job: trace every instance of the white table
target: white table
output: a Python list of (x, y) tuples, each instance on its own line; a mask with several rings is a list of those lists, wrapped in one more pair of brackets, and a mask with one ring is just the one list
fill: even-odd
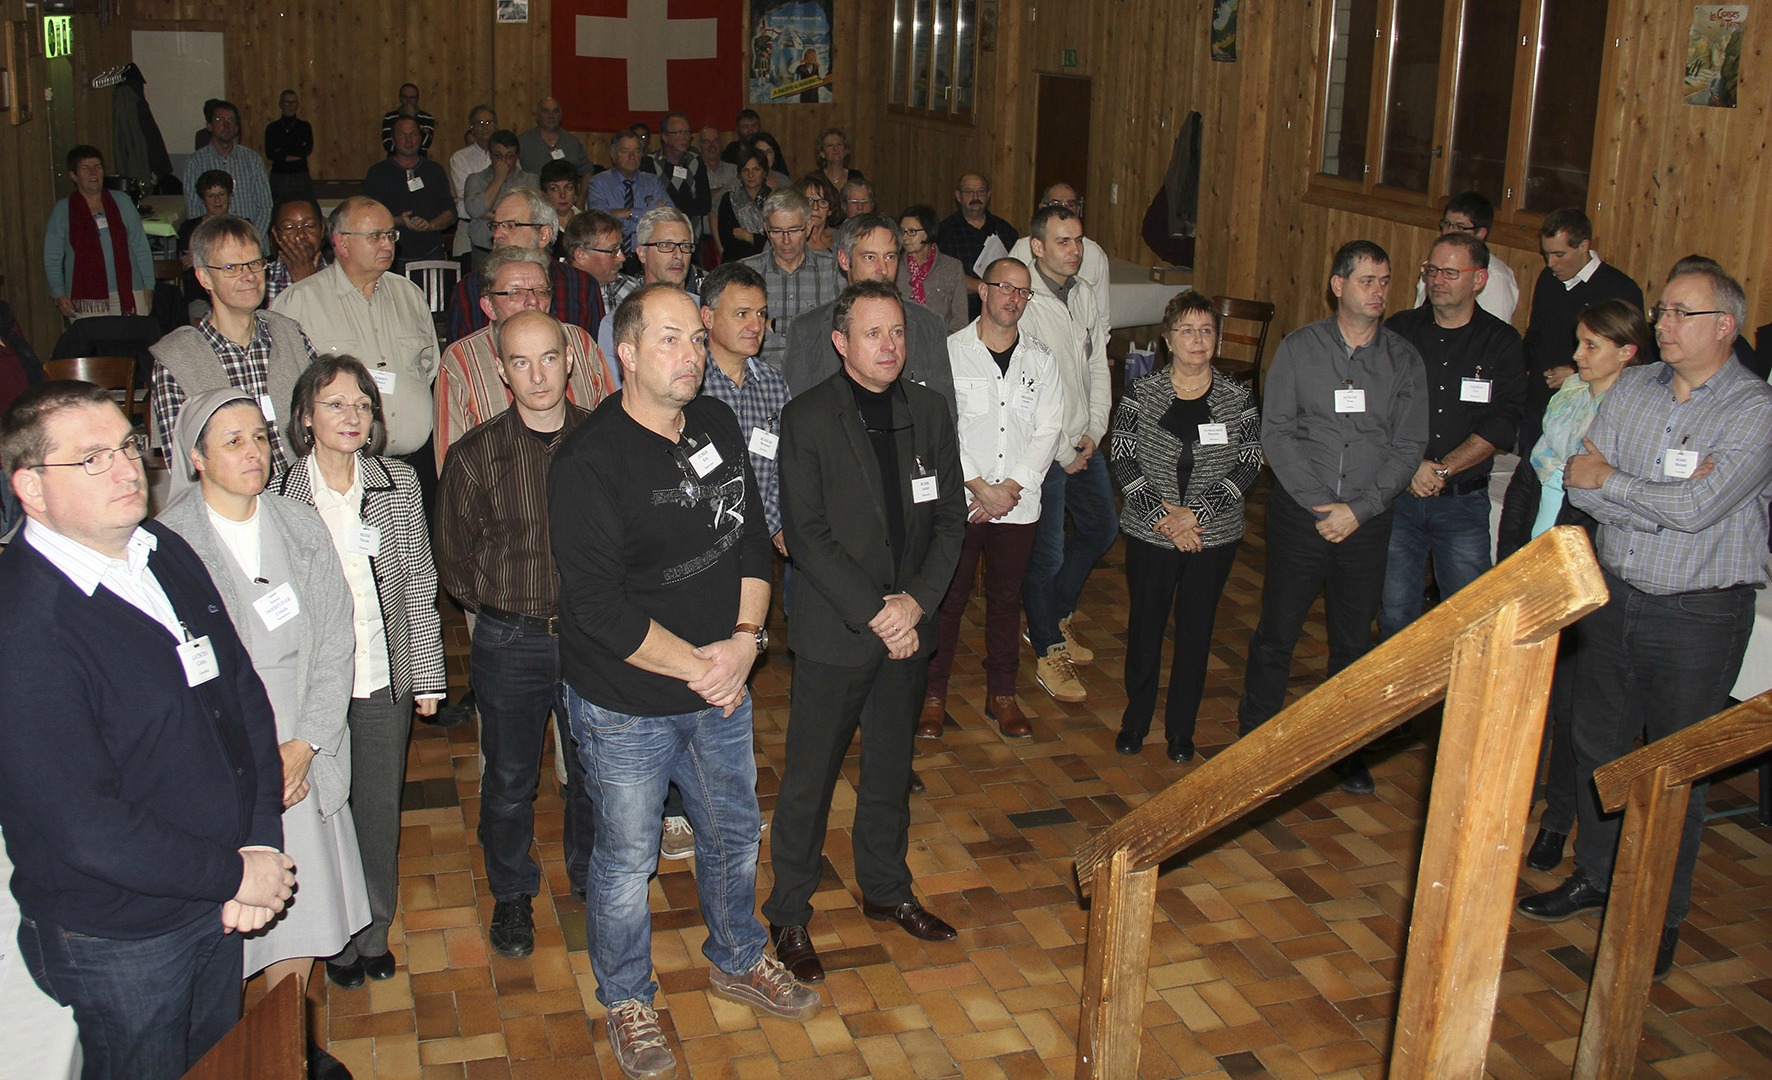
[(1110, 324), (1112, 329), (1153, 325), (1161, 322), (1163, 311), (1171, 298), (1191, 286), (1187, 283), (1163, 283), (1150, 280), (1150, 267), (1119, 258), (1109, 257), (1109, 286)]

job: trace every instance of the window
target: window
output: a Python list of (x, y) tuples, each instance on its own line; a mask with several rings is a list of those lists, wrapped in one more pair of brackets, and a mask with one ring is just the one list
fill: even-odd
[(892, 81), (889, 102), (894, 111), (971, 123), (974, 104), (977, 0), (894, 0)]
[(1362, 195), (1367, 203), (1437, 208), (1447, 195), (1466, 189), (1489, 195), (1500, 214), (1538, 214), (1587, 201), (1607, 14), (1605, 0), (1331, 0), (1325, 9), (1325, 66), (1319, 91), (1320, 119), (1313, 191)]

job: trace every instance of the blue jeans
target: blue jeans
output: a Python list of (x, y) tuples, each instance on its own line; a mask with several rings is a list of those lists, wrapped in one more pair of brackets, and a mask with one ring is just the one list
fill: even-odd
[[(472, 685), (478, 703), (481, 747), (487, 761), (482, 775), (478, 839), (484, 851), (488, 888), (496, 900), (511, 900), (540, 893), (541, 871), (531, 852), (534, 838), (534, 800), (550, 710), (566, 715), (558, 702), (558, 637), (481, 612), (474, 626), (471, 657)], [(567, 804), (564, 825), (565, 853), (572, 885), (581, 888), (589, 852), (581, 851), (580, 837), (588, 849), (592, 826), (591, 807), (575, 755), (569, 755)]]
[[(1629, 752), (1639, 732), (1652, 743), (1725, 709), (1742, 661), (1753, 620), (1753, 589), (1665, 596), (1646, 594), (1606, 571), (1607, 603), (1583, 619), (1571, 729), (1578, 789), (1579, 825), (1574, 845), (1575, 875), (1607, 888), (1611, 882), (1622, 815), (1602, 813), (1591, 779), (1597, 768)], [(1689, 912), (1692, 878), (1703, 828), (1707, 783), (1693, 783), (1664, 926), (1678, 926)]]
[(1440, 596), (1447, 597), (1474, 581), (1492, 567), (1489, 525), (1491, 504), (1486, 486), (1459, 496), (1420, 498), (1405, 490), (1393, 503), (1393, 518), (1379, 620), (1380, 640), (1386, 640), (1412, 623), (1422, 612), (1426, 566), (1431, 553)]
[(93, 937), (27, 918), (21, 919), (18, 934), (20, 958), (39, 987), (55, 1002), (72, 1008), (79, 1031), (86, 1080), (128, 1076), (133, 1080), (177, 1080), (224, 1035), (240, 1017), (242, 966), (241, 935), (223, 933), (218, 909), (184, 927), (149, 939), (125, 940)]
[[(1068, 475), (1058, 463), (1051, 464), (1041, 490), (1041, 514), (1023, 588), (1023, 601), (1027, 616), (1030, 640), (1038, 656), (1063, 639), (1058, 624), (1073, 613), (1083, 588), (1097, 561), (1112, 547), (1119, 528), (1105, 453), (1098, 448), (1081, 471)], [(1068, 508), (1075, 528), (1067, 544), (1065, 533), (1065, 513)]]
[(607, 1007), (633, 998), (651, 1003), (658, 987), (650, 978), (652, 967), (648, 879), (657, 865), (666, 787), (673, 781), (681, 788), (695, 837), (696, 874), (702, 915), (708, 932), (702, 951), (714, 966), (730, 974), (743, 974), (763, 955), (766, 933), (755, 913), (755, 887), (761, 820), (757, 800), (750, 697), (727, 718), (716, 708), (669, 716), (641, 717), (613, 712), (588, 703), (563, 681), (563, 693), (596, 814), (586, 913), (597, 999)]

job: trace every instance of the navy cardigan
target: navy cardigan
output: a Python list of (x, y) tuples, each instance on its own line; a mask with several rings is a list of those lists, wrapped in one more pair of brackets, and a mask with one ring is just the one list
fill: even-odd
[(142, 524), (158, 540), (148, 564), (191, 636), (209, 636), (221, 672), (216, 679), (188, 688), (174, 639), (161, 624), (101, 585), (90, 598), (20, 535), (0, 557), (0, 827), (16, 870), (11, 884), (23, 915), (86, 935), (123, 940), (157, 936), (219, 914), (219, 905), (238, 893), (244, 868), (238, 848), (257, 844), (281, 849), (282, 772), (272, 708), (208, 573), (184, 539), (154, 521)]

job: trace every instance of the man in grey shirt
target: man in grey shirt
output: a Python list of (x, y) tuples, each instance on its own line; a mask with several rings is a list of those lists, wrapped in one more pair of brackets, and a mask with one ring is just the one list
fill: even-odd
[[(1267, 514), (1267, 559), (1260, 621), (1250, 646), (1239, 714), (1240, 733), (1248, 734), (1283, 706), (1293, 651), (1312, 601), (1325, 588), (1330, 677), (1347, 667), (1372, 648), (1372, 624), (1381, 601), (1394, 499), (1409, 485), (1428, 445), (1428, 404), (1424, 364), (1414, 346), (1382, 324), (1391, 278), (1391, 260), (1381, 247), (1368, 241), (1351, 241), (1337, 250), (1329, 283), (1336, 300), (1336, 314), (1297, 330), (1283, 341), (1268, 372), (1263, 406), (1262, 443), (1276, 480), (1270, 492)], [(1338, 765), (1343, 790), (1360, 795), (1374, 790), (1372, 777), (1357, 752)]]
[[(1520, 899), (1517, 910), (1539, 921), (1559, 922), (1607, 903), (1621, 818), (1603, 814), (1590, 780), (1595, 769), (1629, 752), (1640, 732), (1652, 743), (1706, 718), (1727, 706), (1754, 622), (1755, 588), (1767, 582), (1767, 487), (1772, 481), (1772, 388), (1732, 357), (1733, 344), (1748, 310), (1742, 286), (1712, 261), (1691, 260), (1669, 279), (1653, 312), (1660, 362), (1623, 371), (1585, 435), (1586, 452), (1569, 457), (1563, 481), (1571, 503), (1599, 521), (1594, 543), (1610, 599), (1582, 621), (1571, 726), (1579, 813), (1573, 874), (1558, 888)], [(1704, 823), (1706, 783), (1693, 784), (1654, 971), (1658, 977), (1670, 971), (1681, 925), (1689, 910), (1692, 880)]]

